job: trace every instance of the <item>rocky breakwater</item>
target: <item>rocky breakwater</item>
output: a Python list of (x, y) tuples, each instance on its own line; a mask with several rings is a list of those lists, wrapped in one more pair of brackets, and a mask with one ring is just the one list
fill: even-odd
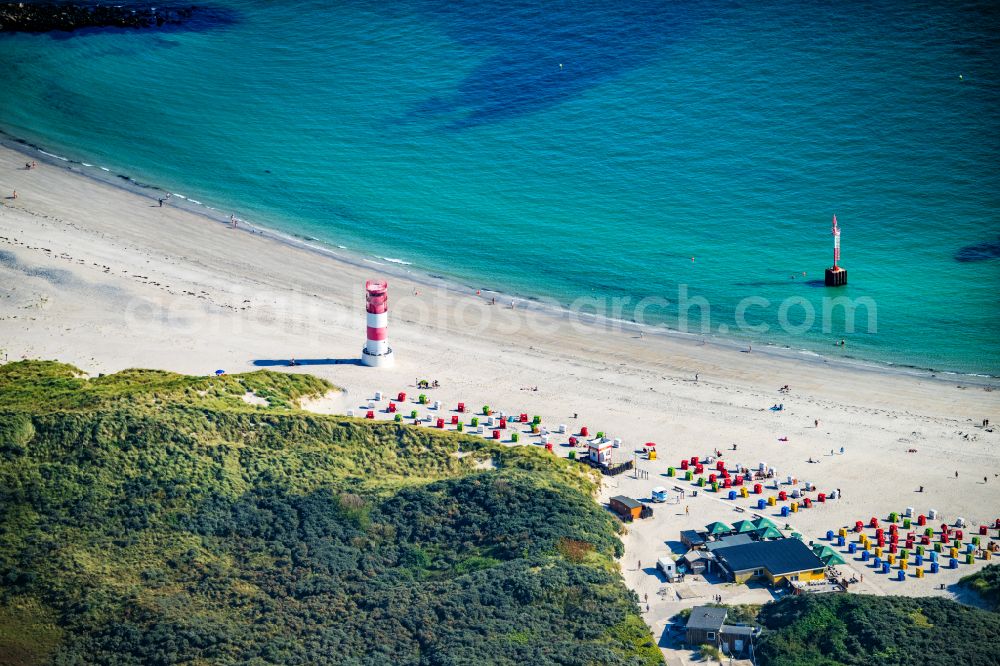
[(54, 31), (70, 31), (87, 28), (148, 28), (180, 24), (190, 20), (198, 10), (196, 6), (184, 7), (156, 7), (141, 5), (118, 5), (62, 3), (0, 2), (0, 32), (25, 32), (40, 33)]

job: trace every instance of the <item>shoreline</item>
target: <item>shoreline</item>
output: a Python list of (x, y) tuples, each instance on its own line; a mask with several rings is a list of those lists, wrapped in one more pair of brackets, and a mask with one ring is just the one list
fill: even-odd
[[(656, 337), (665, 337), (682, 344), (697, 346), (709, 345), (729, 351), (742, 349), (744, 344), (739, 338), (709, 334), (689, 333), (669, 328), (666, 324), (649, 325), (587, 313), (574, 313), (564, 306), (555, 307), (541, 302), (539, 298), (463, 284), (458, 278), (434, 275), (410, 263), (377, 256), (366, 257), (362, 253), (339, 247), (335, 248), (322, 241), (276, 230), (249, 220), (240, 219), (239, 231), (290, 247), (311, 252), (335, 262), (340, 262), (359, 269), (367, 269), (374, 265), (388, 276), (458, 295), (467, 295), (478, 290), (485, 294), (495, 295), (500, 302), (517, 301), (520, 309), (558, 319), (573, 318), (606, 331), (642, 332)], [(116, 173), (109, 168), (61, 156), (0, 129), (0, 146), (40, 162), (67, 169), (75, 175), (155, 201), (160, 193), (178, 197), (179, 203), (173, 200), (170, 206), (215, 223), (228, 226), (229, 217), (218, 208), (150, 183), (143, 183), (126, 174)], [(850, 370), (949, 382), (959, 380), (976, 386), (992, 386), (1000, 376), (983, 373), (965, 373), (849, 356), (837, 357), (807, 348), (763, 341), (757, 353), (802, 363), (843, 368)]]

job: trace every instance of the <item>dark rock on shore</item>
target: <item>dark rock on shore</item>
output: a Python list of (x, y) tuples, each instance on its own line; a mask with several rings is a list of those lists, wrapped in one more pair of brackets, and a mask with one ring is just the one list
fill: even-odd
[(181, 24), (191, 18), (199, 9), (195, 6), (183, 7), (156, 7), (140, 5), (116, 5), (60, 3), (4, 2), (0, 4), (0, 32), (25, 32), (40, 33), (54, 31), (70, 31), (86, 28), (147, 28)]

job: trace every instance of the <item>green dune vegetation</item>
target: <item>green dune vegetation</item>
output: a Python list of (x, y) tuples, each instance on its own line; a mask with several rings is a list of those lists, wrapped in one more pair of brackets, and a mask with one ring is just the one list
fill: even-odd
[(662, 659), (612, 558), (621, 551), (617, 522), (593, 501), (594, 481), (585, 468), (529, 448), (504, 448), (479, 438), (390, 423), (321, 416), (297, 410), (297, 399), (334, 389), (324, 381), (310, 376), (263, 372), (219, 377), (193, 377), (137, 369), (87, 380), (72, 366), (49, 362), (17, 362), (0, 369), (0, 663), (27, 664), (661, 664)]
[(764, 666), (829, 666), (871, 664), (908, 666), (914, 665), (961, 664), (969, 666), (991, 666), (996, 664), (1000, 653), (1000, 615), (945, 599), (926, 597), (919, 598), (846, 594), (793, 596), (762, 606), (757, 620), (764, 629), (756, 648), (757, 662)]
[(959, 585), (974, 591), (994, 610), (1000, 612), (1000, 564), (990, 564), (974, 574), (967, 575), (960, 579)]

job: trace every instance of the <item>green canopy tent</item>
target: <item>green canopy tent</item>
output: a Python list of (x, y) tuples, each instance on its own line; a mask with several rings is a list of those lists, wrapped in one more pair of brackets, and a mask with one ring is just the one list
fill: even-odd
[(757, 530), (766, 527), (777, 528), (777, 526), (771, 521), (765, 517), (761, 517), (753, 521), (753, 524)]
[(747, 520), (741, 520), (734, 523), (733, 526), (734, 531), (739, 534), (746, 533), (750, 533), (755, 532), (757, 528), (751, 521)]
[(820, 544), (814, 544), (813, 549), (814, 553), (821, 559), (833, 555), (839, 555), (836, 550), (828, 546)]
[(727, 534), (733, 531), (733, 528), (721, 522), (716, 521), (706, 526), (707, 533), (711, 535)]
[(768, 526), (758, 529), (755, 534), (759, 540), (770, 539), (778, 539), (783, 538), (784, 535), (775, 527), (771, 526)]
[(826, 555), (827, 556), (820, 556), (820, 558), (827, 566), (831, 566), (839, 564), (845, 564), (845, 560), (839, 554), (834, 552)]

